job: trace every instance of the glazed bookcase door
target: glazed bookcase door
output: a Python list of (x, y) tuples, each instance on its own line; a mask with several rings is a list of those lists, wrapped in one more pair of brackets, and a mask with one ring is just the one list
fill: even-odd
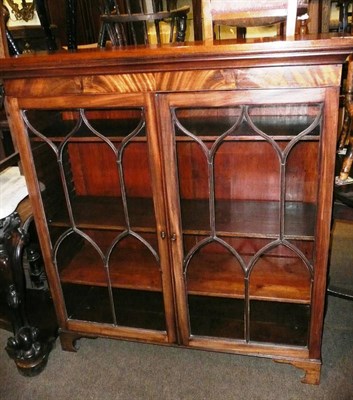
[(312, 314), (313, 285), (315, 268), (321, 268), (315, 264), (318, 236), (316, 229), (317, 219), (320, 167), (320, 153), (323, 124), (324, 97), (321, 91), (312, 90), (305, 98), (300, 91), (278, 91), (245, 92), (173, 94), (160, 98), (161, 117), (167, 179), (172, 193), (168, 194), (171, 207), (172, 233), (175, 239), (173, 253), (176, 294), (179, 311), (179, 325), (183, 343), (198, 346), (208, 346), (206, 342), (224, 342), (243, 345), (281, 344), (308, 347)]
[(35, 170), (41, 190), (41, 199), (50, 240), (52, 264), (60, 284), (56, 294), (59, 298), (66, 317), (65, 328), (95, 331), (94, 325), (101, 334), (107, 326), (110, 333), (133, 337), (143, 330), (150, 331), (150, 339), (168, 336), (173, 341), (173, 318), (167, 310), (172, 309), (168, 272), (161, 274), (166, 268), (160, 236), (157, 232), (157, 220), (163, 217), (156, 216), (155, 210), (160, 209), (158, 194), (152, 182), (157, 180), (151, 154), (153, 138), (148, 129), (149, 117), (141, 97), (121, 97), (108, 100), (99, 99), (97, 108), (90, 99), (75, 99), (75, 107), (64, 101), (65, 107), (56, 107), (52, 100), (47, 107), (44, 98), (36, 108), (23, 108), (21, 112), (31, 148)]

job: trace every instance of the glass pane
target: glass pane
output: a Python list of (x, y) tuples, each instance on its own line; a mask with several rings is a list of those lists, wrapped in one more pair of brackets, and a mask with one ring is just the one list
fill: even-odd
[(286, 194), (285, 203), (285, 235), (292, 238), (304, 238), (313, 239), (315, 234), (316, 205), (318, 193), (319, 175), (319, 142), (299, 141), (290, 151), (287, 158), (285, 180), (285, 190)]
[(250, 306), (250, 341), (263, 342), (291, 345), (307, 346), (308, 340), (310, 317), (310, 306), (305, 304), (284, 303), (263, 301), (251, 301)]
[(220, 338), (237, 339), (244, 339), (244, 301), (240, 299), (224, 298), (201, 296), (188, 296), (190, 318), (191, 332), (192, 335), (207, 336)]
[(113, 294), (117, 323), (120, 326), (165, 331), (166, 329), (163, 296), (161, 292), (154, 292), (139, 290), (135, 290), (119, 289), (113, 288)]
[(65, 110), (27, 110), (22, 113), (29, 128), (31, 138), (38, 138), (42, 135), (54, 142), (60, 142), (66, 137), (79, 129), (81, 119), (79, 111), (74, 109), (69, 109)]
[[(143, 109), (139, 108), (129, 108), (125, 109), (97, 109), (95, 110), (89, 109), (84, 110), (85, 125), (88, 127), (93, 129), (105, 137), (112, 139), (120, 137), (125, 137), (136, 132), (136, 137), (145, 137), (144, 120)], [(87, 127), (85, 130), (85, 137), (87, 134)]]
[(219, 243), (214, 242), (203, 246), (197, 250), (191, 250), (187, 256), (188, 264), (186, 267), (186, 282), (189, 306), (191, 334), (223, 337), (228, 338), (244, 338), (244, 297), (245, 293), (244, 274), (242, 268), (237, 259), (229, 250)]
[(107, 287), (102, 287), (82, 285), (67, 283), (63, 283), (62, 287), (67, 313), (69, 318), (100, 323), (107, 323), (111, 324), (114, 322), (112, 314), (111, 304)]
[(206, 141), (208, 136), (212, 141), (212, 137), (219, 136), (228, 131), (231, 130), (230, 134), (234, 134), (235, 130), (232, 127), (236, 128), (236, 124), (239, 120), (242, 113), (242, 108), (238, 106), (233, 106), (231, 107), (190, 108), (178, 108), (175, 113), (180, 125), (176, 130), (176, 136), (193, 135), (200, 137), (204, 137)]
[[(113, 322), (111, 304), (109, 299), (108, 278), (103, 262), (102, 255), (91, 239), (87, 237), (85, 233), (80, 234), (67, 230), (63, 234), (59, 240), (55, 258), (60, 280), (63, 287), (64, 298), (66, 305), (69, 318), (83, 319), (98, 322)], [(104, 304), (107, 311), (101, 312), (101, 306)]]
[(109, 252), (110, 252), (107, 262), (111, 285), (114, 287), (133, 288), (150, 291), (161, 291), (162, 287), (159, 258), (154, 246), (157, 246), (157, 241), (150, 237), (150, 242), (143, 242), (145, 239), (140, 236), (136, 236), (123, 234), (116, 237)]
[(238, 142), (233, 141), (222, 143), (215, 156), (215, 186), (217, 199), (254, 200), (260, 200), (279, 201), (280, 175), (280, 164), (275, 150), (271, 144), (266, 142)]
[(317, 118), (321, 113), (321, 106), (318, 104), (275, 104), (273, 105), (264, 105), (250, 106), (248, 112), (250, 121), (262, 132), (276, 139), (279, 137), (290, 136), (294, 137), (300, 134), (311, 126), (310, 135), (316, 137), (321, 133), (318, 125), (315, 122)]
[(273, 300), (278, 299), (279, 301), (294, 302), (309, 303), (311, 298), (311, 267), (306, 265), (304, 261), (295, 254), (293, 250), (289, 249), (285, 246), (277, 246), (271, 251), (266, 253), (259, 257), (252, 269), (250, 274), (249, 291), (250, 298), (257, 299), (262, 299)]
[(250, 310), (250, 340), (277, 343), (306, 345), (309, 327), (312, 280), (312, 267), (305, 264), (305, 257), (301, 258), (289, 247), (281, 245), (273, 248), (260, 256), (251, 270), (249, 284)]
[(31, 148), (33, 156), (34, 164), (39, 183), (44, 209), (46, 215), (47, 221), (53, 221), (59, 214), (62, 220), (69, 221), (69, 217), (64, 190), (64, 186), (62, 185), (61, 174), (55, 151), (50, 145), (43, 140), (39, 139), (38, 141), (31, 141)]

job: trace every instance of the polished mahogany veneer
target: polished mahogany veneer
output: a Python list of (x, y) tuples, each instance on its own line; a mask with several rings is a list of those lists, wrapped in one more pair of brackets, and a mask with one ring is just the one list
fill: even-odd
[(288, 40), (237, 41), (113, 49), (80, 50), (76, 52), (40, 53), (1, 60), (0, 73), (5, 82), (7, 110), (12, 130), (17, 140), (60, 329), (63, 349), (75, 350), (74, 342), (82, 336), (93, 337), (100, 336), (268, 357), (304, 369), (304, 382), (319, 383), (321, 367), (321, 342), (324, 314), (339, 96), (342, 65), (353, 47), (353, 37), (317, 35)]

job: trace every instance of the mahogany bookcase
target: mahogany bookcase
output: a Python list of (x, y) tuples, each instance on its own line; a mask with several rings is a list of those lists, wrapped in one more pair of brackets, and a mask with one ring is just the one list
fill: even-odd
[(289, 40), (195, 43), (139, 48), (83, 50), (73, 52), (40, 53), (1, 60), (0, 71), (5, 83), (6, 105), (12, 131), (17, 141), (28, 186), (34, 216), (59, 325), (62, 348), (75, 351), (79, 337), (107, 337), (266, 357), (293, 365), (305, 371), (304, 382), (317, 384), (320, 378), (321, 352), (329, 245), (341, 67), (353, 47), (353, 37), (316, 35)]

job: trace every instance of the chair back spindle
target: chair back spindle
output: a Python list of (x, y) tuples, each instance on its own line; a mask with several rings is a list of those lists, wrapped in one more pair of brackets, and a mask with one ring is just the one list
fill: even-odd
[[(129, 45), (150, 44), (154, 41), (159, 45), (165, 42), (181, 42), (185, 41), (187, 15), (190, 9), (188, 6), (177, 8), (175, 0), (167, 2), (167, 9), (163, 10), (163, 1), (159, 0), (152, 0), (152, 9), (148, 8), (145, 0), (140, 0), (132, 2), (128, 0), (118, 2), (114, 0), (101, 0), (101, 26), (98, 44), (100, 47), (104, 47), (109, 39), (113, 47), (119, 47)], [(163, 34), (165, 29), (167, 32), (165, 40)]]

